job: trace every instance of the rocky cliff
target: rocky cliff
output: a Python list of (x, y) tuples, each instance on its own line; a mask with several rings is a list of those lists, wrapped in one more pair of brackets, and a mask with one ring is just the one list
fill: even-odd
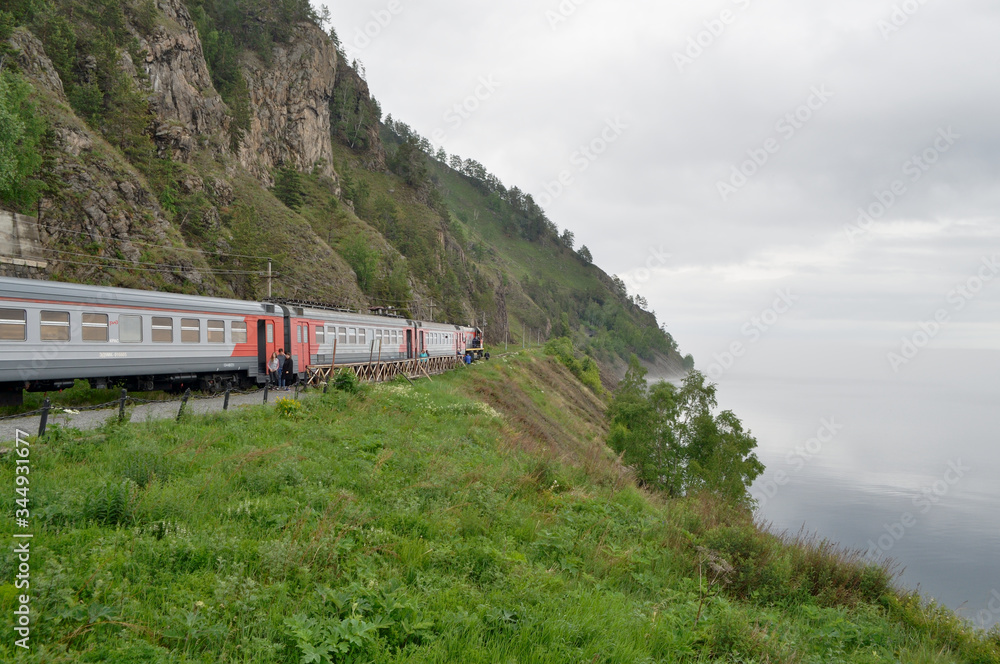
[[(17, 53), (18, 68), (32, 82), (52, 131), (47, 179), (51, 184), (34, 211), (48, 258), (47, 276), (146, 287), (174, 286), (222, 295), (254, 296), (254, 288), (229, 278), (205, 279), (214, 269), (205, 252), (230, 252), (240, 241), (226, 222), (229, 217), (250, 213), (261, 261), (241, 267), (265, 268), (264, 257), (288, 261), (282, 273), (289, 294), (302, 292), (307, 284), (326, 299), (357, 307), (365, 303), (350, 267), (315, 234), (313, 228), (266, 195), (249, 210), (238, 207), (261, 193), (249, 183), (272, 187), (274, 169), (280, 166), (317, 174), (327, 179), (331, 196), (339, 195), (331, 142), (331, 103), (338, 73), (338, 53), (329, 38), (315, 24), (297, 24), (288, 43), (275, 44), (267, 65), (251, 52), (243, 53), (240, 63), (249, 94), (250, 126), (233, 154), (229, 138), (232, 115), (213, 84), (195, 21), (182, 0), (157, 0), (155, 24), (143, 28), (130, 19), (126, 26), (139, 49), (120, 51), (119, 70), (130, 76), (132, 85), (148, 100), (148, 133), (164, 163), (151, 165), (124, 158), (116, 145), (108, 145), (103, 127), (76, 117), (59, 74), (40, 40), (27, 29), (18, 29), (10, 40)], [(308, 265), (312, 275), (297, 274)]]
[(250, 127), (239, 150), (239, 161), (256, 177), (269, 187), (272, 183), (272, 171), (279, 166), (290, 166), (302, 171), (313, 171), (335, 179), (331, 141), (331, 103), (337, 75), (337, 53), (330, 39), (314, 24), (300, 24), (295, 27), (295, 36), (290, 44), (278, 44), (273, 50), (272, 63), (266, 67), (254, 54), (246, 54), (243, 63), (243, 74), (249, 89), (251, 106), (253, 110)]
[(222, 136), (228, 128), (230, 120), (220, 94), (214, 89), (209, 71), (203, 55), (201, 42), (195, 25), (188, 11), (180, 0), (160, 0), (157, 4), (163, 18), (151, 34), (145, 34), (133, 27), (132, 32), (147, 56), (142, 64), (149, 81), (151, 106), (154, 116), (154, 135), (161, 150), (167, 150), (172, 159), (186, 161), (191, 159), (198, 144), (197, 137)]
[[(249, 129), (242, 138), (237, 156), (240, 164), (265, 186), (273, 185), (273, 170), (280, 166), (289, 166), (302, 171), (315, 171), (336, 180), (332, 162), (330, 105), (338, 72), (338, 55), (329, 37), (312, 23), (295, 25), (293, 38), (288, 44), (275, 44), (269, 63), (265, 64), (251, 52), (245, 53), (241, 63), (249, 94), (251, 120)], [(231, 120), (219, 93), (214, 89), (196, 26), (182, 0), (158, 0), (157, 5), (164, 18), (150, 35), (134, 30), (136, 38), (147, 54), (144, 65), (151, 89), (157, 142), (174, 160), (190, 161), (200, 138), (204, 144), (221, 137), (228, 131)], [(216, 140), (215, 147), (221, 150), (226, 143)]]
[[(343, 61), (334, 38), (324, 33), (306, 0), (239, 0), (240, 14), (225, 11), (233, 4), (192, 0), (11, 0), (16, 12), (11, 44), (17, 71), (32, 84), (30, 115), (44, 117), (45, 132), (36, 147), (42, 167), (31, 176), (32, 195), (19, 198), (0, 193), (0, 207), (35, 217), (17, 222), (17, 236), (34, 224), (39, 242), (19, 251), (17, 269), (63, 280), (256, 299), (267, 295), (337, 304), (357, 309), (379, 304), (418, 318), (485, 324), (487, 342), (516, 344), (547, 337), (555, 321), (567, 321), (559, 329), (591, 347), (596, 358), (626, 357), (633, 350), (649, 360), (672, 343), (612, 279), (560, 240), (554, 225), (519, 188), (507, 188), (472, 159), (453, 169), (403, 122), (382, 122), (382, 111), (360, 72)], [(293, 23), (286, 17), (289, 6), (303, 22)], [(7, 14), (0, 21), (0, 34), (8, 35)], [(624, 366), (613, 362), (609, 376)]]

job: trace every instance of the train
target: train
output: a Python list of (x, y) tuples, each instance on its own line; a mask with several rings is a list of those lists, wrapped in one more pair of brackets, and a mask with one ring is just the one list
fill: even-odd
[(36, 392), (57, 390), (72, 386), (76, 379), (85, 379), (94, 388), (118, 386), (137, 391), (195, 389), (207, 391), (247, 388), (267, 382), (266, 362), (273, 352), (282, 349), (292, 358), (292, 382), (306, 378), (309, 367), (403, 360), (424, 357), (463, 356), (467, 350), (483, 347), (480, 328), (338, 309), (313, 304), (272, 301), (250, 301), (0, 276), (0, 405), (20, 405), (24, 390)]

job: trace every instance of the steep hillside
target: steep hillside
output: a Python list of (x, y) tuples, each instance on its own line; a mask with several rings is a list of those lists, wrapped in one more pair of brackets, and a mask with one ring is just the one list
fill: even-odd
[[(823, 543), (793, 542), (759, 531), (747, 514), (705, 495), (671, 500), (636, 489), (630, 473), (602, 442), (607, 432), (602, 403), (556, 361), (524, 352), (426, 380), (319, 394), (174, 422), (114, 423), (88, 433), (56, 428), (45, 440), (32, 442), (32, 651), (17, 657), (22, 662), (211, 663), (589, 663), (690, 662), (899, 664), (1000, 663), (997, 638), (975, 633), (953, 616), (891, 589), (886, 570)], [(0, 610), (9, 623), (19, 605), (14, 556), (0, 556)], [(14, 486), (15, 454), (0, 455), (0, 485)], [(0, 509), (13, 516), (16, 494), (8, 490), (0, 500)], [(2, 661), (14, 661), (13, 638), (0, 641)], [(0, 520), (0, 536), (10, 541), (14, 518)]]
[(0, 38), (4, 53), (0, 107), (16, 129), (0, 141), (21, 160), (5, 180), (0, 172), (0, 207), (34, 216), (43, 250), (25, 258), (47, 261), (44, 269), (17, 267), (19, 275), (250, 298), (273, 295), (352, 307), (391, 306), (408, 315), (484, 325), (488, 343), (521, 343), (571, 335), (614, 374), (630, 352), (680, 370), (673, 342), (621, 283), (592, 264), (586, 248), (574, 251), (571, 232), (560, 234), (530, 197), (504, 185), (473, 160), (449, 160), (401, 123), (385, 117), (362, 75), (345, 60), (334, 33), (326, 34), (308, 1), (216, 0), (12, 0), (0, 14)]

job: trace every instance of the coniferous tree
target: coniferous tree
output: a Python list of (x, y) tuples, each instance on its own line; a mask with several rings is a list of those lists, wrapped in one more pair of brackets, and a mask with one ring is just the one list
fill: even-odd
[(280, 200), (289, 208), (296, 211), (302, 206), (304, 193), (299, 172), (293, 168), (287, 167), (282, 167), (278, 172), (275, 178), (275, 184), (272, 190), (275, 196)]

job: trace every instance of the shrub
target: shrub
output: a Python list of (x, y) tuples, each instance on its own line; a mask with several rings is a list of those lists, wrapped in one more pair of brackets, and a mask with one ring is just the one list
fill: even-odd
[(276, 409), (280, 416), (285, 417), (292, 417), (296, 416), (302, 412), (302, 404), (295, 399), (283, 397), (278, 399), (276, 402)]
[(361, 388), (360, 382), (353, 370), (341, 369), (336, 372), (333, 383), (335, 389), (352, 394), (359, 392)]
[(567, 337), (559, 337), (546, 342), (545, 351), (548, 355), (555, 357), (566, 367), (582, 382), (594, 392), (601, 395), (604, 391), (600, 379), (599, 369), (595, 361), (590, 356), (585, 356), (581, 359), (576, 358), (571, 339)]

